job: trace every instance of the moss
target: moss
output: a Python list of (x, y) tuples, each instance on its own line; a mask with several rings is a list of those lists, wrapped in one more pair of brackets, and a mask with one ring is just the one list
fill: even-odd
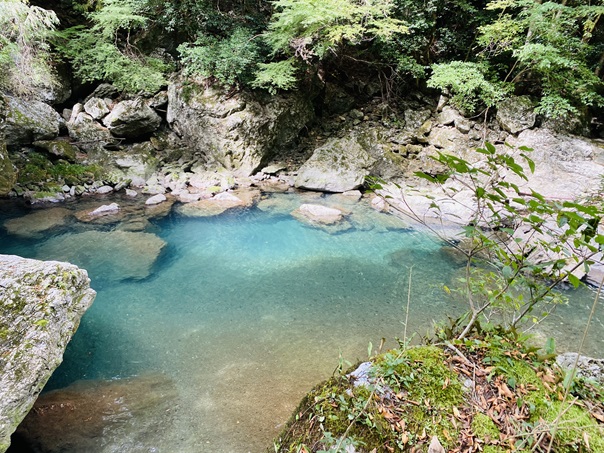
[[(548, 425), (548, 429), (551, 433), (555, 422), (559, 416), (555, 440), (555, 451), (562, 453), (569, 453), (579, 451), (587, 451), (600, 452), (604, 451), (604, 427), (598, 424), (585, 408), (575, 405), (570, 406), (559, 401), (550, 404), (548, 408), (542, 415), (544, 422)], [(586, 444), (585, 439), (588, 439), (589, 447)]]
[[(473, 431), (476, 436), (484, 442), (487, 443), (493, 440), (498, 440), (500, 432), (495, 423), (490, 417), (482, 413), (478, 413), (474, 415), (471, 426)], [(497, 446), (497, 449), (493, 451), (499, 451)], [(496, 447), (488, 445), (488, 447)]]

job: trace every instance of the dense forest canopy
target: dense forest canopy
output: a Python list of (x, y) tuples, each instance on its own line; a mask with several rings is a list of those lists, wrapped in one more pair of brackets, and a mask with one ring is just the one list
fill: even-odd
[(0, 84), (3, 89), (25, 95), (36, 87), (52, 85), (54, 71), (59, 61), (69, 62), (75, 76), (82, 82), (106, 81), (129, 93), (158, 91), (173, 71), (229, 86), (265, 89), (274, 92), (329, 79), (347, 81), (359, 76), (379, 78), (388, 96), (412, 86), (440, 88), (450, 96), (454, 105), (471, 115), (513, 94), (529, 94), (536, 100), (539, 113), (550, 117), (583, 114), (591, 107), (603, 107), (604, 29), (601, 18), (604, 8), (601, 1), (463, 0), (278, 0), (270, 2), (259, 0), (56, 0), (52, 1), (0, 0)]

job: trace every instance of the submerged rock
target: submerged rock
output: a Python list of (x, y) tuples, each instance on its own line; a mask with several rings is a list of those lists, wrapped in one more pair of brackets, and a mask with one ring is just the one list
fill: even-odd
[(63, 208), (51, 208), (36, 211), (21, 217), (8, 220), (4, 223), (4, 227), (9, 234), (25, 237), (35, 237), (39, 236), (44, 232), (53, 228), (64, 225), (71, 214), (70, 210)]
[(95, 274), (109, 280), (143, 279), (149, 276), (153, 265), (166, 244), (162, 239), (150, 233), (119, 231), (89, 231), (81, 233), (66, 234), (50, 239), (41, 245), (38, 251), (39, 256), (51, 257), (76, 263), (82, 267), (89, 269), (95, 269)]
[(38, 453), (56, 453), (64, 451), (77, 451), (91, 453), (135, 452), (153, 452), (160, 451), (159, 446), (163, 444), (162, 439), (172, 430), (172, 423), (176, 410), (175, 402), (178, 397), (177, 389), (171, 379), (161, 374), (152, 374), (125, 379), (106, 381), (85, 380), (77, 382), (65, 388), (43, 394), (36, 402), (33, 409), (24, 420), (17, 432), (23, 442), (36, 448)]
[(89, 286), (90, 281), (86, 272), (71, 264), (52, 261), (45, 262), (0, 254), (0, 346), (0, 452), (5, 452), (10, 443), (10, 436), (30, 409), (53, 372), (61, 362), (65, 347), (77, 329), (81, 317), (94, 300), (95, 293)]

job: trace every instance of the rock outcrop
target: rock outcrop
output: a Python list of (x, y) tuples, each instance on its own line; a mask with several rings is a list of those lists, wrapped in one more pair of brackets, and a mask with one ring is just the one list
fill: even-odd
[(52, 261), (44, 262), (0, 254), (0, 369), (0, 452), (5, 452), (10, 443), (10, 436), (33, 405), (48, 379), (61, 362), (65, 347), (77, 329), (81, 317), (94, 300), (95, 293), (89, 286), (90, 281), (86, 272), (71, 264)]
[(501, 102), (497, 106), (497, 113), (496, 118), (502, 128), (510, 133), (515, 134), (527, 129), (531, 128), (535, 125), (536, 117), (533, 104), (528, 96), (519, 96), (517, 97), (512, 97)]
[(206, 88), (171, 84), (168, 90), (168, 102), (167, 120), (173, 129), (197, 152), (204, 156), (208, 168), (222, 167), (234, 171), (239, 175), (247, 176), (251, 174), (270, 158), (272, 153), (279, 147), (287, 146), (297, 136), (299, 132), (314, 116), (314, 111), (308, 96), (295, 95), (286, 97), (278, 95), (260, 99), (247, 92), (238, 92), (230, 95), (214, 87)]

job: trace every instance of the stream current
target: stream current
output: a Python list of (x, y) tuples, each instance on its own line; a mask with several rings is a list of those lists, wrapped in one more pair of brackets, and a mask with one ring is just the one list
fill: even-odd
[[(30, 428), (30, 444), (43, 445), (34, 451), (89, 452), (134, 452), (225, 453), (265, 451), (306, 392), (321, 381), (330, 377), (339, 364), (366, 359), (370, 342), (375, 350), (383, 336), (388, 347), (396, 345), (395, 338), (403, 339), (407, 317), (407, 337), (430, 334), (434, 323), (463, 312), (463, 305), (446, 296), (441, 285), (453, 286), (460, 267), (441, 244), (392, 216), (375, 212), (364, 201), (348, 205), (350, 228), (336, 233), (308, 226), (288, 214), (307, 199), (293, 194), (269, 194), (257, 207), (233, 211), (212, 217), (186, 217), (173, 209), (163, 217), (153, 219), (144, 229), (167, 242), (146, 278), (123, 278), (114, 267), (127, 268), (133, 257), (124, 250), (96, 260), (94, 254), (100, 245), (69, 250), (70, 235), (90, 231), (108, 232), (120, 227), (118, 223), (86, 224), (73, 220), (38, 237), (26, 238), (0, 230), (0, 253), (43, 259), (68, 260), (87, 269), (97, 295), (66, 352), (64, 361), (46, 386), (46, 395), (84, 403), (89, 412), (67, 422), (64, 417), (31, 420), (30, 425), (45, 423), (40, 429)], [(559, 350), (576, 348), (594, 295), (589, 289), (569, 292), (570, 306), (560, 307), (539, 328), (538, 337), (555, 336)], [(603, 315), (597, 311), (585, 353), (600, 357), (604, 339)], [(32, 212), (23, 208), (2, 206), (0, 222)], [(313, 204), (338, 205), (343, 198), (313, 197)], [(113, 409), (102, 405), (100, 395), (111, 395)], [(98, 206), (114, 200), (89, 200), (87, 205)], [(91, 419), (98, 420), (88, 431), (80, 425)], [(79, 211), (86, 204), (74, 203), (66, 208)], [(64, 246), (50, 246), (59, 239)], [(52, 425), (71, 423), (68, 428)]]

